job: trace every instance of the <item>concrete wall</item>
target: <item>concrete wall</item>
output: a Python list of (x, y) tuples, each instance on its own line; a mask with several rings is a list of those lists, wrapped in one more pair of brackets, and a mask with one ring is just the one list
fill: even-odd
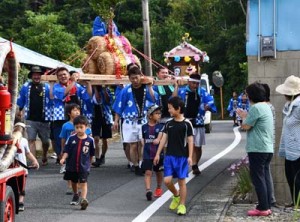
[(300, 51), (287, 51), (283, 52), (277, 52), (277, 58), (267, 58), (269, 59), (262, 58), (259, 63), (256, 56), (248, 56), (248, 83), (252, 83), (256, 81), (269, 84), (271, 91), (271, 102), (274, 106), (276, 110), (276, 139), (275, 154), (271, 166), (273, 176), (275, 191), (275, 195), (278, 203), (289, 203), (291, 200), (290, 194), (286, 180), (285, 176), (284, 163), (284, 159), (279, 157), (278, 156), (278, 144), (279, 144), (282, 126), (283, 115), (282, 114), (282, 109), (285, 102), (284, 96), (275, 92), (276, 86), (283, 83), (286, 78), (291, 75), (300, 76)]

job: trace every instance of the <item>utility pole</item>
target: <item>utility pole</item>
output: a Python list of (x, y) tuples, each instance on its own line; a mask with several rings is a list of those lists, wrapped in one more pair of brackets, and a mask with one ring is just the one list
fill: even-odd
[(145, 74), (149, 76), (152, 76), (152, 67), (151, 58), (152, 60), (151, 51), (151, 44), (150, 31), (149, 12), (149, 5), (148, 0), (142, 0), (143, 19), (143, 26), (144, 44), (144, 53), (148, 58), (148, 60), (145, 60)]

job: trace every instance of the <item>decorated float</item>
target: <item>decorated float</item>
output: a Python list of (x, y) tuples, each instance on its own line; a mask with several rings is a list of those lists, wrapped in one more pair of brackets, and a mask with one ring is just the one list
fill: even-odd
[[(205, 63), (209, 62), (209, 58), (206, 52), (201, 50), (189, 43), (192, 40), (189, 33), (185, 33), (182, 39), (182, 43), (175, 47), (169, 51), (164, 53), (164, 57), (165, 57), (164, 61), (177, 78), (182, 76), (182, 78), (187, 77), (191, 74), (196, 73), (200, 74), (201, 76), (200, 86), (206, 90), (206, 91), (212, 95), (214, 93), (210, 84), (209, 81), (208, 75), (204, 73), (201, 73), (201, 66)], [(210, 133), (212, 129), (211, 118), (212, 120), (212, 114), (210, 111), (206, 111), (205, 116), (205, 121), (204, 121), (206, 133)]]
[(175, 76), (183, 76), (188, 75), (193, 73), (197, 73), (201, 74), (201, 70), (200, 66), (202, 63), (209, 62), (209, 58), (206, 52), (202, 51), (191, 44), (188, 42), (192, 40), (189, 34), (190, 33), (185, 33), (183, 37), (182, 38), (183, 42), (169, 51), (164, 53), (165, 60), (164, 58), (164, 60), (168, 67), (172, 70), (173, 70)]

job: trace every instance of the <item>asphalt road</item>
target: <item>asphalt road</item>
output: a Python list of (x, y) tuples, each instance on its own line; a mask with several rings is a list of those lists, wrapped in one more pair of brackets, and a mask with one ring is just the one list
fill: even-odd
[[(16, 217), (16, 222), (33, 222), (37, 221), (50, 222), (57, 221), (66, 222), (98, 221), (120, 222), (133, 221), (163, 221), (167, 222), (188, 220), (191, 215), (180, 217), (167, 209), (170, 202), (170, 192), (165, 192), (163, 196), (150, 202), (146, 200), (143, 177), (136, 176), (126, 168), (127, 163), (122, 148), (121, 143), (111, 142), (109, 148), (106, 159), (106, 164), (98, 168), (93, 168), (90, 174), (88, 186), (89, 186), (88, 195), (89, 205), (86, 211), (81, 211), (79, 206), (72, 206), (68, 204), (73, 196), (65, 194), (67, 187), (66, 183), (62, 178), (62, 174), (59, 174), (59, 166), (56, 166), (53, 159), (51, 159), (48, 166), (42, 167), (38, 171), (30, 170), (27, 183), (25, 202), (25, 211), (19, 213)], [(215, 177), (228, 168), (231, 163), (235, 162), (245, 155), (244, 145), (245, 141), (244, 133), (237, 130), (233, 131), (232, 125), (232, 121), (213, 122), (213, 130), (211, 134), (206, 134), (206, 144), (203, 148), (203, 156), (200, 163), (201, 175), (195, 178), (191, 173), (188, 179), (188, 189), (187, 206), (193, 205), (194, 200), (202, 190), (206, 188)], [(155, 188), (155, 177), (153, 177), (152, 187)]]

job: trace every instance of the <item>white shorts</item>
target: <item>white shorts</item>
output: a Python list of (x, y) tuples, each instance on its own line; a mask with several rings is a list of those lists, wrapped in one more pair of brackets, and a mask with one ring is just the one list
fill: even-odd
[(122, 124), (122, 142), (125, 143), (129, 143), (138, 142), (142, 140), (142, 124), (138, 124), (138, 121), (136, 120), (132, 122), (134, 123), (126, 123), (125, 120)]
[(206, 144), (205, 139), (205, 127), (196, 127), (198, 128), (194, 128), (194, 143), (195, 147), (199, 147)]

